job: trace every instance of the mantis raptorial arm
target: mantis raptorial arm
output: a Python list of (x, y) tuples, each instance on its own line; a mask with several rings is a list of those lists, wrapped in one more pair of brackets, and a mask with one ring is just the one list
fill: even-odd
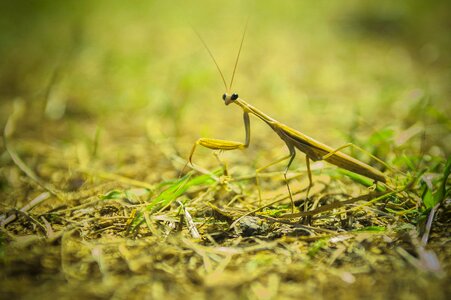
[(207, 148), (215, 150), (227, 150), (244, 149), (248, 147), (250, 142), (250, 124), (249, 113), (245, 111), (243, 114), (243, 118), (245, 127), (245, 143), (233, 141), (217, 139), (207, 138), (201, 138), (196, 141), (192, 148), (189, 158), (189, 162), (192, 163), (192, 157), (198, 144)]

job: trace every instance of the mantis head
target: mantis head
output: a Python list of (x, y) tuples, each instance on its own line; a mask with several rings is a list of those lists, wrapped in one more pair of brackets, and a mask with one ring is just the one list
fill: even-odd
[[(232, 76), (230, 82), (230, 84), (228, 85), (222, 72), (212, 53), (207, 45), (198, 32), (196, 30), (195, 32), (199, 38), (205, 48), (212, 59), (220, 75), (225, 87), (226, 91), (230, 91), (232, 87), (234, 78), (238, 63), (245, 36), (248, 22), (246, 22), (246, 23), (238, 52), (233, 71)], [(225, 105), (228, 105), (233, 102), (239, 98), (238, 94), (236, 93), (229, 94), (228, 92), (227, 92), (223, 94), (222, 98), (224, 101)]]
[(234, 93), (230, 95), (231, 94), (225, 93), (224, 93), (222, 97), (222, 98), (224, 101), (225, 105), (228, 105), (233, 102), (239, 97), (237, 93)]

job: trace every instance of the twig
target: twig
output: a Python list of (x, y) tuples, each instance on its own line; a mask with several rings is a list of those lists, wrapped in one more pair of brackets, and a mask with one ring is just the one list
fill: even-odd
[(436, 213), (441, 203), (439, 202), (433, 207), (429, 213), (427, 221), (425, 226), (425, 230), (421, 239), (421, 242), (422, 246), (426, 246), (427, 245), (430, 234), (431, 229), (432, 227), (432, 223)]
[[(279, 202), (281, 202), (285, 200), (290, 198), (290, 196), (288, 195), (286, 196), (281, 197), (283, 198), (278, 199), (267, 204), (259, 207), (246, 213), (242, 215), (233, 222), (229, 227), (229, 229), (233, 228), (241, 219), (245, 217), (253, 214), (264, 209), (265, 208), (269, 207)], [(307, 188), (303, 189), (298, 191), (298, 192), (292, 194), (295, 195), (302, 192), (306, 190)]]
[(182, 209), (184, 213), (186, 223), (189, 231), (192, 237), (196, 239), (200, 239), (201, 237), (196, 227), (190, 214), (187, 210), (186, 208), (181, 201), (177, 200), (176, 202), (179, 204)]
[(153, 191), (155, 188), (154, 186), (146, 182), (141, 181), (133, 179), (120, 175), (112, 173), (110, 173), (102, 171), (93, 170), (86, 168), (82, 168), (78, 171), (88, 174), (92, 176), (96, 176), (100, 178), (112, 180), (123, 183), (128, 185), (145, 188), (151, 190), (149, 191)]
[(336, 208), (351, 204), (357, 201), (365, 200), (374, 195), (370, 194), (369, 194), (343, 201), (335, 201), (329, 204), (325, 205), (322, 206), (314, 210), (304, 212), (300, 212), (291, 214), (286, 214), (279, 217), (282, 219), (289, 219), (308, 216), (312, 216), (323, 212), (329, 211)]
[[(25, 213), (42, 202), (50, 197), (50, 193), (48, 192), (44, 192), (32, 200), (19, 210), (20, 212)], [(5, 218), (5, 215), (0, 216), (0, 219), (4, 219), (1, 223), (0, 226), (3, 227), (14, 221), (17, 217), (16, 213), (9, 216), (10, 217)]]
[(62, 196), (63, 192), (55, 188), (48, 183), (47, 183), (37, 176), (36, 173), (29, 168), (9, 144), (8, 137), (12, 135), (15, 129), (15, 122), (19, 119), (23, 109), (20, 105), (20, 103), (16, 101), (16, 106), (13, 112), (9, 117), (6, 124), (4, 129), (3, 140), (5, 148), (7, 152), (11, 158), (18, 168), (22, 171), (30, 178), (39, 185), (50, 193), (62, 200), (64, 200)]
[(300, 224), (299, 222), (292, 222), (285, 220), (277, 218), (275, 218), (267, 216), (259, 215), (255, 215), (260, 218), (266, 219), (274, 223), (280, 223), (289, 225), (293, 226), (297, 228), (300, 228), (308, 232), (312, 231), (317, 231), (329, 233), (334, 234), (338, 233), (335, 231), (323, 228), (309, 226)]

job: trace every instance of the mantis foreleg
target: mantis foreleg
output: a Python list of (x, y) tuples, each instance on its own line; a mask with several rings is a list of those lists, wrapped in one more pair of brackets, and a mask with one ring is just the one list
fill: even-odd
[(189, 158), (189, 162), (192, 163), (192, 158), (194, 153), (197, 146), (197, 144), (210, 149), (217, 150), (228, 150), (243, 149), (247, 148), (250, 142), (250, 125), (249, 114), (244, 111), (243, 116), (245, 128), (245, 143), (233, 141), (217, 139), (207, 138), (201, 138), (196, 141), (191, 150)]

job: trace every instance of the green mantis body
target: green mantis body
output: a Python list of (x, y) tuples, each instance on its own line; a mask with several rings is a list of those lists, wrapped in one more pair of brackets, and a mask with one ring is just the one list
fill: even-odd
[[(250, 142), (250, 120), (249, 115), (252, 114), (267, 124), (285, 143), (289, 151), (288, 155), (274, 162), (269, 165), (259, 169), (260, 170), (289, 158), (284, 174), (285, 180), (287, 181), (286, 175), (296, 155), (296, 149), (306, 154), (306, 161), (309, 180), (309, 185), (307, 193), (312, 185), (312, 179), (310, 169), (310, 160), (316, 161), (320, 160), (324, 160), (339, 167), (372, 179), (376, 182), (381, 182), (386, 183), (387, 179), (383, 173), (367, 164), (344, 153), (339, 150), (352, 145), (350, 144), (334, 149), (270, 117), (269, 116), (240, 98), (236, 93), (231, 94), (230, 91), (232, 84), (245, 34), (243, 34), (231, 81), (228, 88), (223, 75), (211, 52), (203, 40), (199, 37), (213, 60), (222, 78), (227, 91), (222, 97), (224, 101), (225, 105), (235, 104), (242, 108), (245, 128), (245, 143), (233, 141), (207, 138), (201, 138), (197, 140), (192, 149), (188, 160), (192, 163), (192, 158), (197, 145), (216, 150), (227, 150), (244, 149), (248, 147)], [(290, 188), (287, 182), (287, 186), (292, 201)]]

